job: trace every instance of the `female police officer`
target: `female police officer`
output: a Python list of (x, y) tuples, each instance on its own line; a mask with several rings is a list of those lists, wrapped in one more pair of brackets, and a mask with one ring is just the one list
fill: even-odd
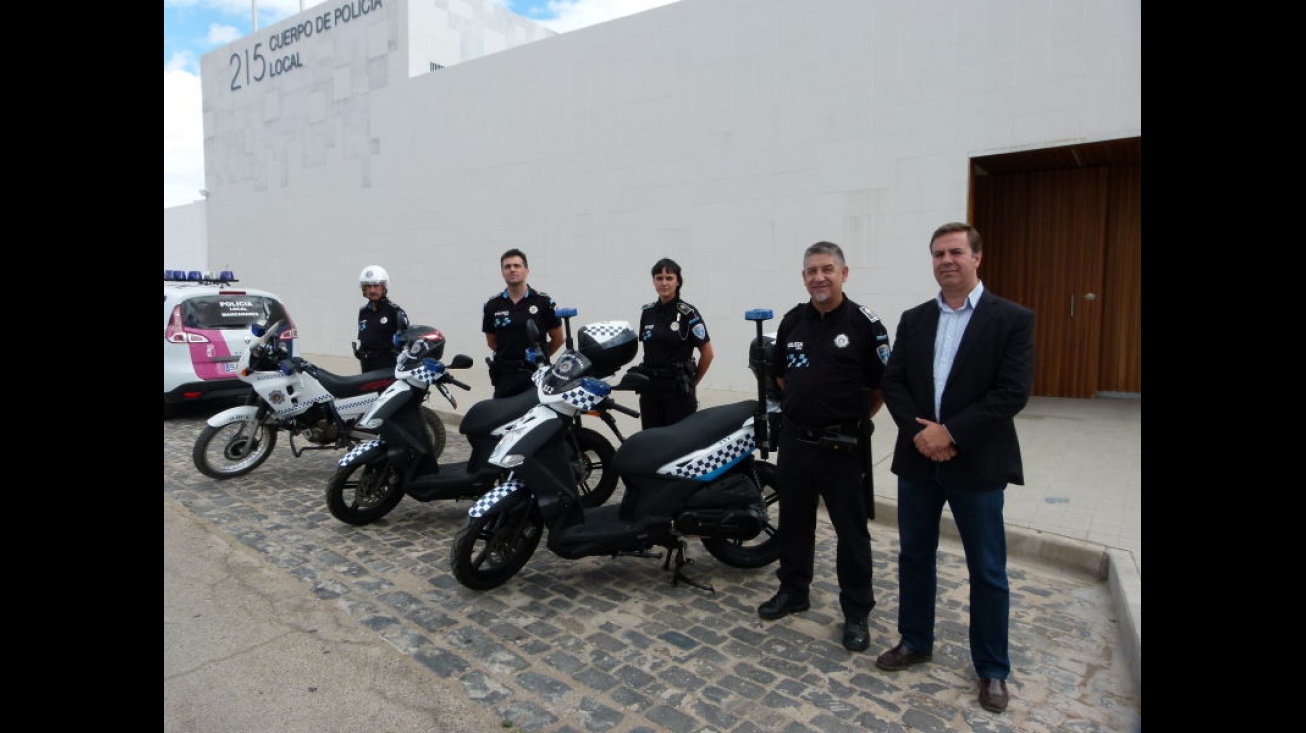
[[(642, 364), (636, 369), (649, 375), (651, 381), (640, 390), (640, 410), (642, 428), (670, 425), (695, 412), (697, 407), (696, 387), (706, 373), (715, 355), (705, 323), (697, 309), (679, 298), (683, 281), (681, 267), (668, 257), (655, 262), (651, 272), (658, 300), (643, 306), (640, 320), (639, 337), (643, 345), (644, 356)], [(695, 347), (700, 353), (696, 363), (693, 357)]]

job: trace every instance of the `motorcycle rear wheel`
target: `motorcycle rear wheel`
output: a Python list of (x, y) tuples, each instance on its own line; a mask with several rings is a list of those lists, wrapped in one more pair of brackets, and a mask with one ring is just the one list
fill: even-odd
[(572, 430), (567, 442), (568, 450), (576, 476), (580, 505), (584, 508), (596, 507), (605, 503), (614, 493), (618, 479), (617, 473), (611, 465), (615, 454), (615, 448), (600, 432), (587, 428), (577, 428)]
[(451, 551), (451, 563), (453, 575), (463, 586), (476, 590), (488, 590), (502, 585), (520, 570), (534, 553), (543, 534), (543, 519), (535, 502), (530, 500), (511, 510), (470, 518), (466, 526), (455, 535)]
[(364, 525), (377, 521), (395, 508), (404, 495), (398, 470), (386, 460), (375, 463), (359, 463), (337, 469), (326, 487), (326, 499), (329, 511), (338, 520), (356, 526)]
[(249, 473), (267, 460), (276, 444), (277, 433), (276, 429), (252, 420), (229, 423), (218, 427), (207, 426), (200, 432), (192, 451), (192, 458), (195, 466), (203, 475), (220, 480), (242, 476)]
[(753, 463), (761, 487), (767, 518), (762, 532), (750, 541), (715, 538), (703, 538), (702, 543), (713, 557), (729, 566), (746, 569), (761, 568), (778, 560), (779, 548), (777, 538), (779, 519), (778, 496), (774, 464), (760, 460)]

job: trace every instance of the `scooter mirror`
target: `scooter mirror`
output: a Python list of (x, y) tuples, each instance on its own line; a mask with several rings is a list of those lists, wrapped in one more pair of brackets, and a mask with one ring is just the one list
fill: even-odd
[(465, 369), (471, 367), (473, 364), (471, 357), (465, 354), (456, 354), (446, 368), (455, 369)]

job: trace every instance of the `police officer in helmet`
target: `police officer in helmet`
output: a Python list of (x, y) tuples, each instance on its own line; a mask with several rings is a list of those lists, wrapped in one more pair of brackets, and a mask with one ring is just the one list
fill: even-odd
[(353, 344), (355, 356), (359, 359), (363, 372), (379, 369), (394, 369), (397, 360), (395, 336), (409, 328), (409, 319), (405, 311), (388, 297), (388, 272), (380, 265), (370, 265), (362, 269), (359, 278), (360, 289), (367, 302), (358, 311), (358, 341)]

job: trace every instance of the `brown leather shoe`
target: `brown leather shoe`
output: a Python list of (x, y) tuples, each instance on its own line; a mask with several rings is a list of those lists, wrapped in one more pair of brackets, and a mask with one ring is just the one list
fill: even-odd
[(1007, 686), (1004, 680), (992, 678), (979, 678), (979, 701), (982, 707), (990, 712), (1001, 713), (1007, 708), (1009, 697)]
[(876, 659), (876, 666), (887, 671), (898, 671), (919, 663), (930, 661), (933, 653), (927, 652), (914, 652), (903, 642), (899, 642), (899, 644), (890, 650), (883, 653)]

